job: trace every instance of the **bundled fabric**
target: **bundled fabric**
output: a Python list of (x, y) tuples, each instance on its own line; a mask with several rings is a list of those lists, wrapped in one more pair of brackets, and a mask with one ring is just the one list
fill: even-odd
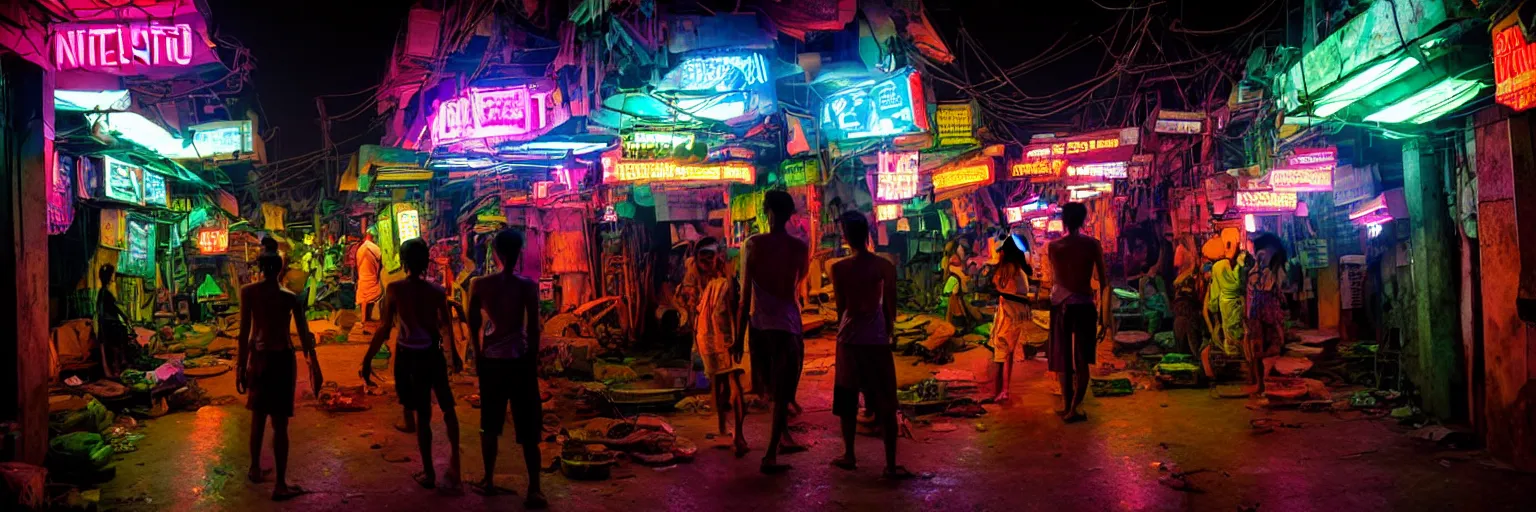
[(56, 437), (50, 441), (47, 463), (50, 470), (70, 474), (88, 473), (105, 469), (110, 462), (114, 452), (110, 444), (99, 434), (86, 432), (76, 432)]

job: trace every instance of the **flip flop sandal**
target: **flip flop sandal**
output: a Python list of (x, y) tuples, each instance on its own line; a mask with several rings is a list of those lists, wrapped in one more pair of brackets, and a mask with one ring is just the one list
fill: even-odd
[(309, 493), (311, 492), (295, 484), (291, 484), (283, 488), (274, 490), (272, 497), (273, 501), (286, 501)]
[(1088, 417), (1085, 413), (1078, 412), (1069, 416), (1063, 417), (1063, 421), (1067, 423), (1075, 423), (1087, 421)]
[(416, 434), (417, 429), (413, 427), (407, 427), (405, 424), (398, 423), (393, 426), (397, 431), (408, 434)]
[(435, 475), (429, 479), (428, 475), (424, 472), (417, 472), (411, 476), (420, 486), (426, 489), (435, 489), (436, 487)]

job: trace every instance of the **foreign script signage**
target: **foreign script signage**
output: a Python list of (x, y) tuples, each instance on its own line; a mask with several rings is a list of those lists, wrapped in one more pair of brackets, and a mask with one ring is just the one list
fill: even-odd
[(491, 88), (471, 87), (467, 92), (440, 103), (431, 120), (430, 136), (433, 147), (473, 139), (499, 137), (517, 141), (530, 140), (544, 133), (567, 116), (558, 91), (534, 83), (509, 87)]
[(1042, 158), (1025, 160), (1010, 165), (1010, 176), (1014, 178), (1029, 178), (1034, 181), (1042, 181), (1061, 176), (1067, 167), (1067, 161), (1062, 159)]
[(53, 64), (57, 70), (83, 69), (122, 75), (138, 75), (159, 68), (182, 68), (216, 61), (202, 33), (202, 23), (163, 23), (156, 21), (116, 24), (84, 23), (67, 23), (55, 25), (51, 36)]
[(1495, 93), (1495, 101), (1517, 111), (1525, 110), (1536, 104), (1536, 46), (1527, 42), (1522, 29), (1519, 23), (1514, 23), (1496, 31), (1493, 42), (1493, 59), (1496, 88)]
[(1203, 132), (1204, 114), (1197, 112), (1191, 112), (1167, 110), (1159, 110), (1154, 125), (1154, 132), (1169, 134), (1199, 134)]
[(800, 160), (788, 160), (783, 162), (780, 169), (785, 185), (791, 187), (809, 185), (817, 185), (821, 183), (820, 172), (820, 161), (815, 159), (804, 159)]
[(690, 132), (670, 132), (636, 131), (624, 134), (621, 143), (622, 155), (624, 159), (637, 160), (655, 160), (671, 158), (678, 149), (692, 146), (695, 140), (695, 135)]
[(929, 129), (919, 74), (914, 70), (907, 68), (889, 77), (844, 89), (827, 96), (822, 105), (819, 118), (823, 133), (832, 141), (902, 135), (924, 132)]
[(719, 93), (745, 90), (770, 84), (768, 62), (762, 54), (754, 53), (737, 54), (733, 53), (690, 57), (683, 60), (674, 68), (666, 73), (657, 86), (658, 91), (673, 91), (714, 92)]
[(1342, 206), (1374, 197), (1376, 193), (1376, 184), (1373, 171), (1369, 166), (1338, 166), (1334, 169), (1332, 187), (1335, 206)]
[(1005, 220), (1009, 225), (1019, 223), (1028, 218), (1049, 213), (1042, 202), (1036, 201), (1019, 205), (1004, 207)]
[(934, 190), (939, 191), (973, 185), (984, 185), (992, 183), (995, 173), (992, 157), (978, 157), (947, 166), (935, 172), (932, 178)]
[(942, 146), (957, 146), (972, 145), (978, 142), (975, 136), (975, 112), (971, 103), (945, 103), (937, 105), (935, 114), (937, 138), (937, 145)]
[(887, 203), (883, 204), (877, 204), (875, 208), (876, 217), (876, 221), (881, 222), (895, 220), (901, 217), (903, 212), (903, 208), (901, 204), (897, 203)]
[(1295, 211), (1299, 201), (1296, 192), (1269, 190), (1236, 190), (1234, 200), (1234, 207), (1236, 211), (1246, 213), (1290, 213)]
[(878, 153), (878, 163), (876, 177), (876, 199), (882, 201), (898, 201), (908, 199), (915, 196), (918, 188), (920, 164), (919, 153), (915, 151), (900, 151), (896, 152), (882, 151)]
[(1272, 170), (1269, 176), (1269, 183), (1272, 189), (1277, 191), (1306, 192), (1328, 191), (1333, 190), (1333, 165), (1322, 167), (1278, 168)]
[(634, 162), (627, 161), (615, 163), (611, 170), (605, 169), (604, 183), (685, 182), (736, 182), (744, 184), (751, 184), (755, 182), (756, 170), (752, 165), (742, 162), (733, 162), (698, 164), (687, 164), (667, 161), (649, 162)]
[(1084, 177), (1114, 179), (1125, 179), (1128, 175), (1128, 166), (1127, 162), (1122, 161), (1120, 162), (1113, 162), (1067, 166), (1066, 171), (1067, 176), (1072, 177)]
[(1055, 139), (1047, 139), (1025, 147), (1024, 153), (1026, 161), (1049, 159), (1065, 160), (1073, 164), (1112, 162), (1129, 160), (1134, 156), (1135, 148), (1139, 145), (1140, 128), (1128, 128), (1104, 130)]
[(228, 229), (221, 227), (219, 228), (201, 228), (196, 231), (196, 243), (200, 254), (222, 254), (228, 251)]

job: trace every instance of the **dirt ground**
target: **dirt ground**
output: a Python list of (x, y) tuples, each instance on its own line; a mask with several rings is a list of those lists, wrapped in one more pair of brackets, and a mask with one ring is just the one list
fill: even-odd
[[(835, 349), (829, 338), (808, 341), (807, 372), (799, 394), (806, 412), (794, 422), (803, 439), (815, 443), (810, 452), (780, 457), (795, 468), (786, 475), (764, 476), (756, 468), (767, 434), (767, 414), (750, 415), (746, 432), (756, 451), (739, 460), (704, 437), (715, 428), (712, 414), (676, 413), (668, 416), (679, 432), (702, 447), (696, 461), (660, 469), (623, 461), (606, 482), (574, 482), (556, 474), (545, 475), (545, 489), (554, 510), (615, 511), (681, 510), (1223, 510), (1527, 510), (1536, 500), (1536, 476), (1500, 469), (1477, 451), (1445, 451), (1407, 436), (1392, 420), (1370, 419), (1356, 412), (1335, 413), (1271, 412), (1239, 400), (1211, 398), (1204, 390), (1138, 390), (1133, 396), (1087, 399), (1088, 422), (1065, 426), (1056, 416), (1043, 360), (1020, 363), (1012, 391), (1013, 401), (978, 419), (919, 418), (912, 427), (916, 438), (899, 442), (900, 462), (927, 477), (898, 483), (879, 479), (883, 451), (877, 438), (859, 437), (859, 470), (846, 473), (827, 464), (842, 449), (835, 418), (830, 412), (832, 373), (815, 368)], [(391, 396), (371, 397), (369, 412), (330, 414), (303, 400), (294, 419), (290, 478), (315, 492), (283, 504), (270, 502), (271, 484), (247, 484), (249, 415), (240, 403), (169, 415), (149, 422), (138, 451), (120, 456), (118, 476), (102, 488), (102, 506), (118, 510), (425, 510), (520, 510), (521, 497), (442, 496), (417, 487), (409, 476), (420, 468), (414, 438), (391, 428), (401, 413)], [(347, 386), (361, 383), (355, 376), (363, 345), (328, 345), (319, 350), (327, 378)], [(463, 424), (463, 461), (466, 480), (480, 474), (478, 411), (461, 400), (457, 409)], [(509, 436), (503, 440), (496, 478), (501, 485), (521, 491), (526, 483), (519, 454)], [(898, 356), (899, 380), (913, 383), (940, 369)], [(949, 367), (982, 373), (990, 353), (981, 348), (960, 354)], [(1171, 463), (1187, 474), (1189, 490), (1170, 487), (1158, 466)], [(234, 394), (233, 375), (228, 374), (203, 381), (213, 396)], [(1256, 434), (1249, 420), (1269, 416), (1289, 425)], [(438, 471), (447, 464), (441, 421), (435, 422)], [(471, 384), (459, 383), (454, 392), (461, 396), (475, 392)]]

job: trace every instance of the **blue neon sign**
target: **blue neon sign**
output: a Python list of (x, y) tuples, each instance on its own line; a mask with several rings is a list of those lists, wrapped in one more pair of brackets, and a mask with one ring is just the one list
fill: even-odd
[(914, 69), (906, 68), (886, 78), (843, 89), (827, 96), (822, 105), (820, 116), (821, 129), (830, 141), (921, 133), (928, 130), (928, 121), (922, 98), (920, 76)]

